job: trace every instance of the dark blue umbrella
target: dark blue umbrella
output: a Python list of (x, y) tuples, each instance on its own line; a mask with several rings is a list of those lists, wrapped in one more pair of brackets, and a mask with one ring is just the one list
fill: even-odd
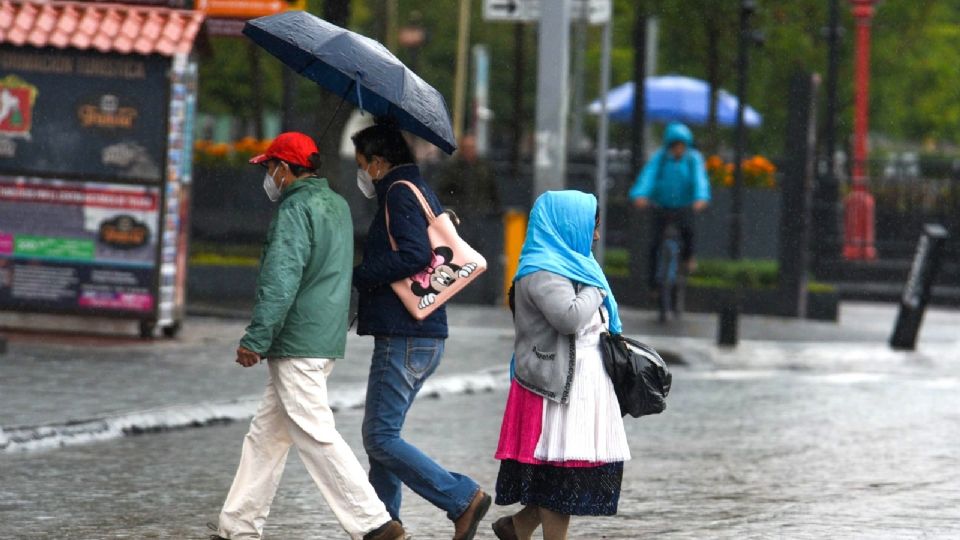
[(456, 148), (452, 126), (444, 99), (440, 93), (410, 70), (379, 42), (332, 24), (303, 11), (292, 11), (249, 20), (242, 31), (245, 35), (297, 72), (375, 116), (392, 118), (399, 128), (421, 137), (450, 155)]

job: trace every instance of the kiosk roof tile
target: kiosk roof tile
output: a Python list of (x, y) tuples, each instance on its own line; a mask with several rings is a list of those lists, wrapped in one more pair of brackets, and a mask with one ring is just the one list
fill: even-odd
[(203, 12), (146, 6), (138, 6), (104, 3), (91, 3), (45, 0), (0, 0), (0, 43), (21, 46), (91, 49), (106, 52), (172, 55), (190, 52), (204, 18)]

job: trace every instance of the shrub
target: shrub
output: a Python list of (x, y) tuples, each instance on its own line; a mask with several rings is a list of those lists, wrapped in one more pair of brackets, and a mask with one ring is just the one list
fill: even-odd
[(245, 164), (251, 157), (263, 153), (270, 144), (271, 140), (259, 140), (253, 137), (245, 137), (232, 143), (216, 142), (205, 140), (197, 140), (194, 144), (194, 162), (203, 165), (218, 165), (222, 164), (235, 165)]
[[(714, 259), (706, 259), (699, 261), (697, 270), (687, 278), (687, 286), (692, 287), (715, 288), (734, 288), (738, 286), (746, 288), (775, 288), (778, 283), (778, 261), (766, 259), (744, 259), (740, 260)], [(604, 270), (608, 277), (615, 277), (619, 278), (630, 277), (629, 260), (629, 252), (625, 249), (609, 249), (606, 253)], [(835, 289), (832, 285), (810, 281), (807, 286), (810, 292), (831, 292)]]
[[(757, 155), (741, 162), (744, 185), (748, 187), (771, 189), (776, 187), (776, 166), (765, 157)], [(734, 186), (734, 163), (725, 163), (723, 159), (716, 155), (712, 155), (707, 159), (706, 167), (711, 186), (725, 188)]]

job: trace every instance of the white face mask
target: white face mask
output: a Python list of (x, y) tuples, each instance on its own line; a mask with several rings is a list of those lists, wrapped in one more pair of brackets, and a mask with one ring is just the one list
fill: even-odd
[(265, 173), (263, 187), (270, 201), (275, 202), (280, 198), (282, 191), (280, 187), (278, 187), (274, 179), (275, 174), (279, 169), (279, 165), (272, 176), (269, 172)]
[(376, 191), (373, 180), (369, 172), (363, 169), (358, 168), (357, 177), (357, 185), (364, 196), (368, 199), (372, 199), (376, 197)]

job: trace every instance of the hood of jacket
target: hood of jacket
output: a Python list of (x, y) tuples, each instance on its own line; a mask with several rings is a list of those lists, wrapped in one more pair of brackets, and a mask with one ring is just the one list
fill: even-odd
[(665, 130), (663, 138), (664, 147), (668, 147), (677, 142), (682, 142), (689, 147), (693, 146), (694, 138), (690, 129), (685, 124), (675, 122), (669, 124)]

